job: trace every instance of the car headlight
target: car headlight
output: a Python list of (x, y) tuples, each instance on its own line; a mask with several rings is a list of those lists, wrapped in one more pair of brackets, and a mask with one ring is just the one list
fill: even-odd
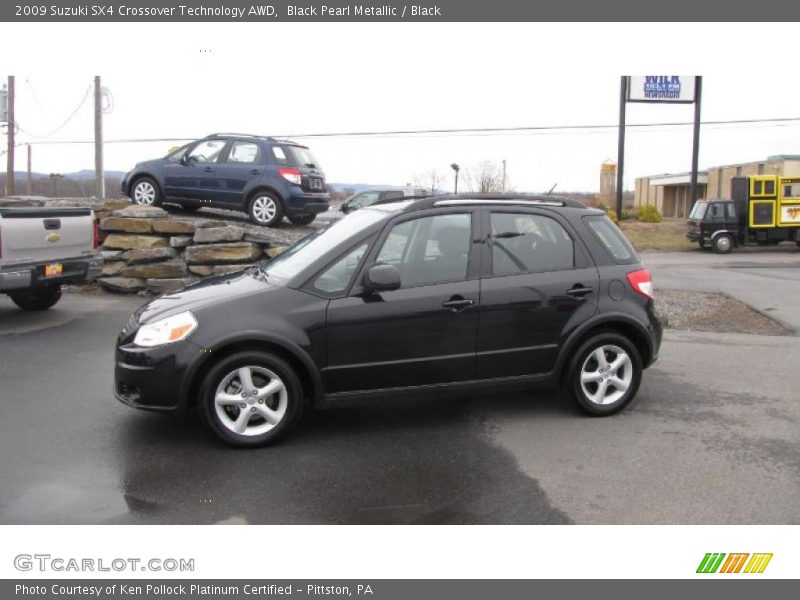
[(134, 344), (145, 347), (151, 347), (168, 344), (186, 339), (197, 327), (197, 320), (191, 312), (188, 311), (175, 315), (144, 325), (138, 330), (134, 339)]

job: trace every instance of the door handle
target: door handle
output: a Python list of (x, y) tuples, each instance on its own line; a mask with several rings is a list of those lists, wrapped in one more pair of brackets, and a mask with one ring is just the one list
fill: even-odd
[(473, 300), (464, 298), (459, 296), (455, 296), (449, 300), (442, 302), (442, 307), (449, 309), (450, 312), (455, 313), (460, 311), (474, 304)]
[(594, 291), (592, 287), (586, 287), (581, 284), (577, 284), (570, 289), (566, 291), (567, 295), (578, 298), (581, 298), (590, 294)]
[(251, 169), (249, 173), (253, 175), (256, 175), (261, 173), (261, 171), (257, 169)]
[(213, 172), (214, 169), (211, 167), (206, 167), (202, 170), (207, 173)]

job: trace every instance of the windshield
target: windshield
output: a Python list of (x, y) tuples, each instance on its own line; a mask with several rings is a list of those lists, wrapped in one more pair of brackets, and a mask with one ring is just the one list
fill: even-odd
[(702, 220), (705, 214), (707, 207), (707, 202), (698, 202), (694, 206), (689, 216), (689, 220)]
[(281, 254), (264, 264), (264, 270), (271, 282), (280, 283), (294, 277), (307, 267), (345, 241), (371, 225), (387, 217), (387, 211), (369, 210), (361, 210), (337, 221), (328, 227), (319, 229), (296, 243)]

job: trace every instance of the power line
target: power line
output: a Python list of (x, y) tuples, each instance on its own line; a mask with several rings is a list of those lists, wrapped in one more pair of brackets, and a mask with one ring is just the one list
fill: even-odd
[[(49, 137), (61, 131), (72, 119), (83, 105), (88, 97), (91, 90), (91, 86), (86, 88), (86, 92), (80, 102), (63, 123), (52, 131), (46, 134), (35, 134), (20, 127), (20, 130), (30, 136), (39, 139)], [(74, 142), (77, 143), (84, 143), (82, 142)]]
[[(387, 137), (411, 135), (449, 135), (453, 134), (468, 135), (479, 135), (573, 131), (581, 130), (592, 131), (617, 128), (619, 124), (589, 124), (582, 125), (533, 126), (437, 129), (364, 131), (294, 134), (286, 134), (271, 136), (278, 138), (321, 138), (344, 137)], [(800, 117), (780, 117), (776, 118), (721, 120), (702, 121), (700, 125), (709, 126), (744, 125), (774, 123), (778, 126), (786, 126), (793, 123), (800, 124)], [(121, 143), (188, 142), (199, 138), (184, 137), (186, 138), (127, 138), (104, 140), (106, 144)], [(671, 127), (692, 126), (694, 122), (678, 122), (639, 123), (627, 124), (627, 128), (643, 129)], [(83, 144), (94, 143), (94, 140), (55, 140), (34, 142), (31, 144)]]

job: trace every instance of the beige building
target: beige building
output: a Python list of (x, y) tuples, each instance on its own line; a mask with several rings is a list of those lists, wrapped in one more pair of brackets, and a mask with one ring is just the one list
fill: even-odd
[[(729, 198), (731, 194), (731, 181), (733, 177), (755, 175), (800, 176), (800, 155), (778, 155), (768, 157), (765, 161), (744, 163), (713, 167), (705, 171), (698, 171), (698, 198)], [(663, 217), (671, 218), (686, 218), (691, 210), (690, 191), (690, 173), (678, 173), (636, 178), (634, 201), (634, 206), (655, 205)]]

